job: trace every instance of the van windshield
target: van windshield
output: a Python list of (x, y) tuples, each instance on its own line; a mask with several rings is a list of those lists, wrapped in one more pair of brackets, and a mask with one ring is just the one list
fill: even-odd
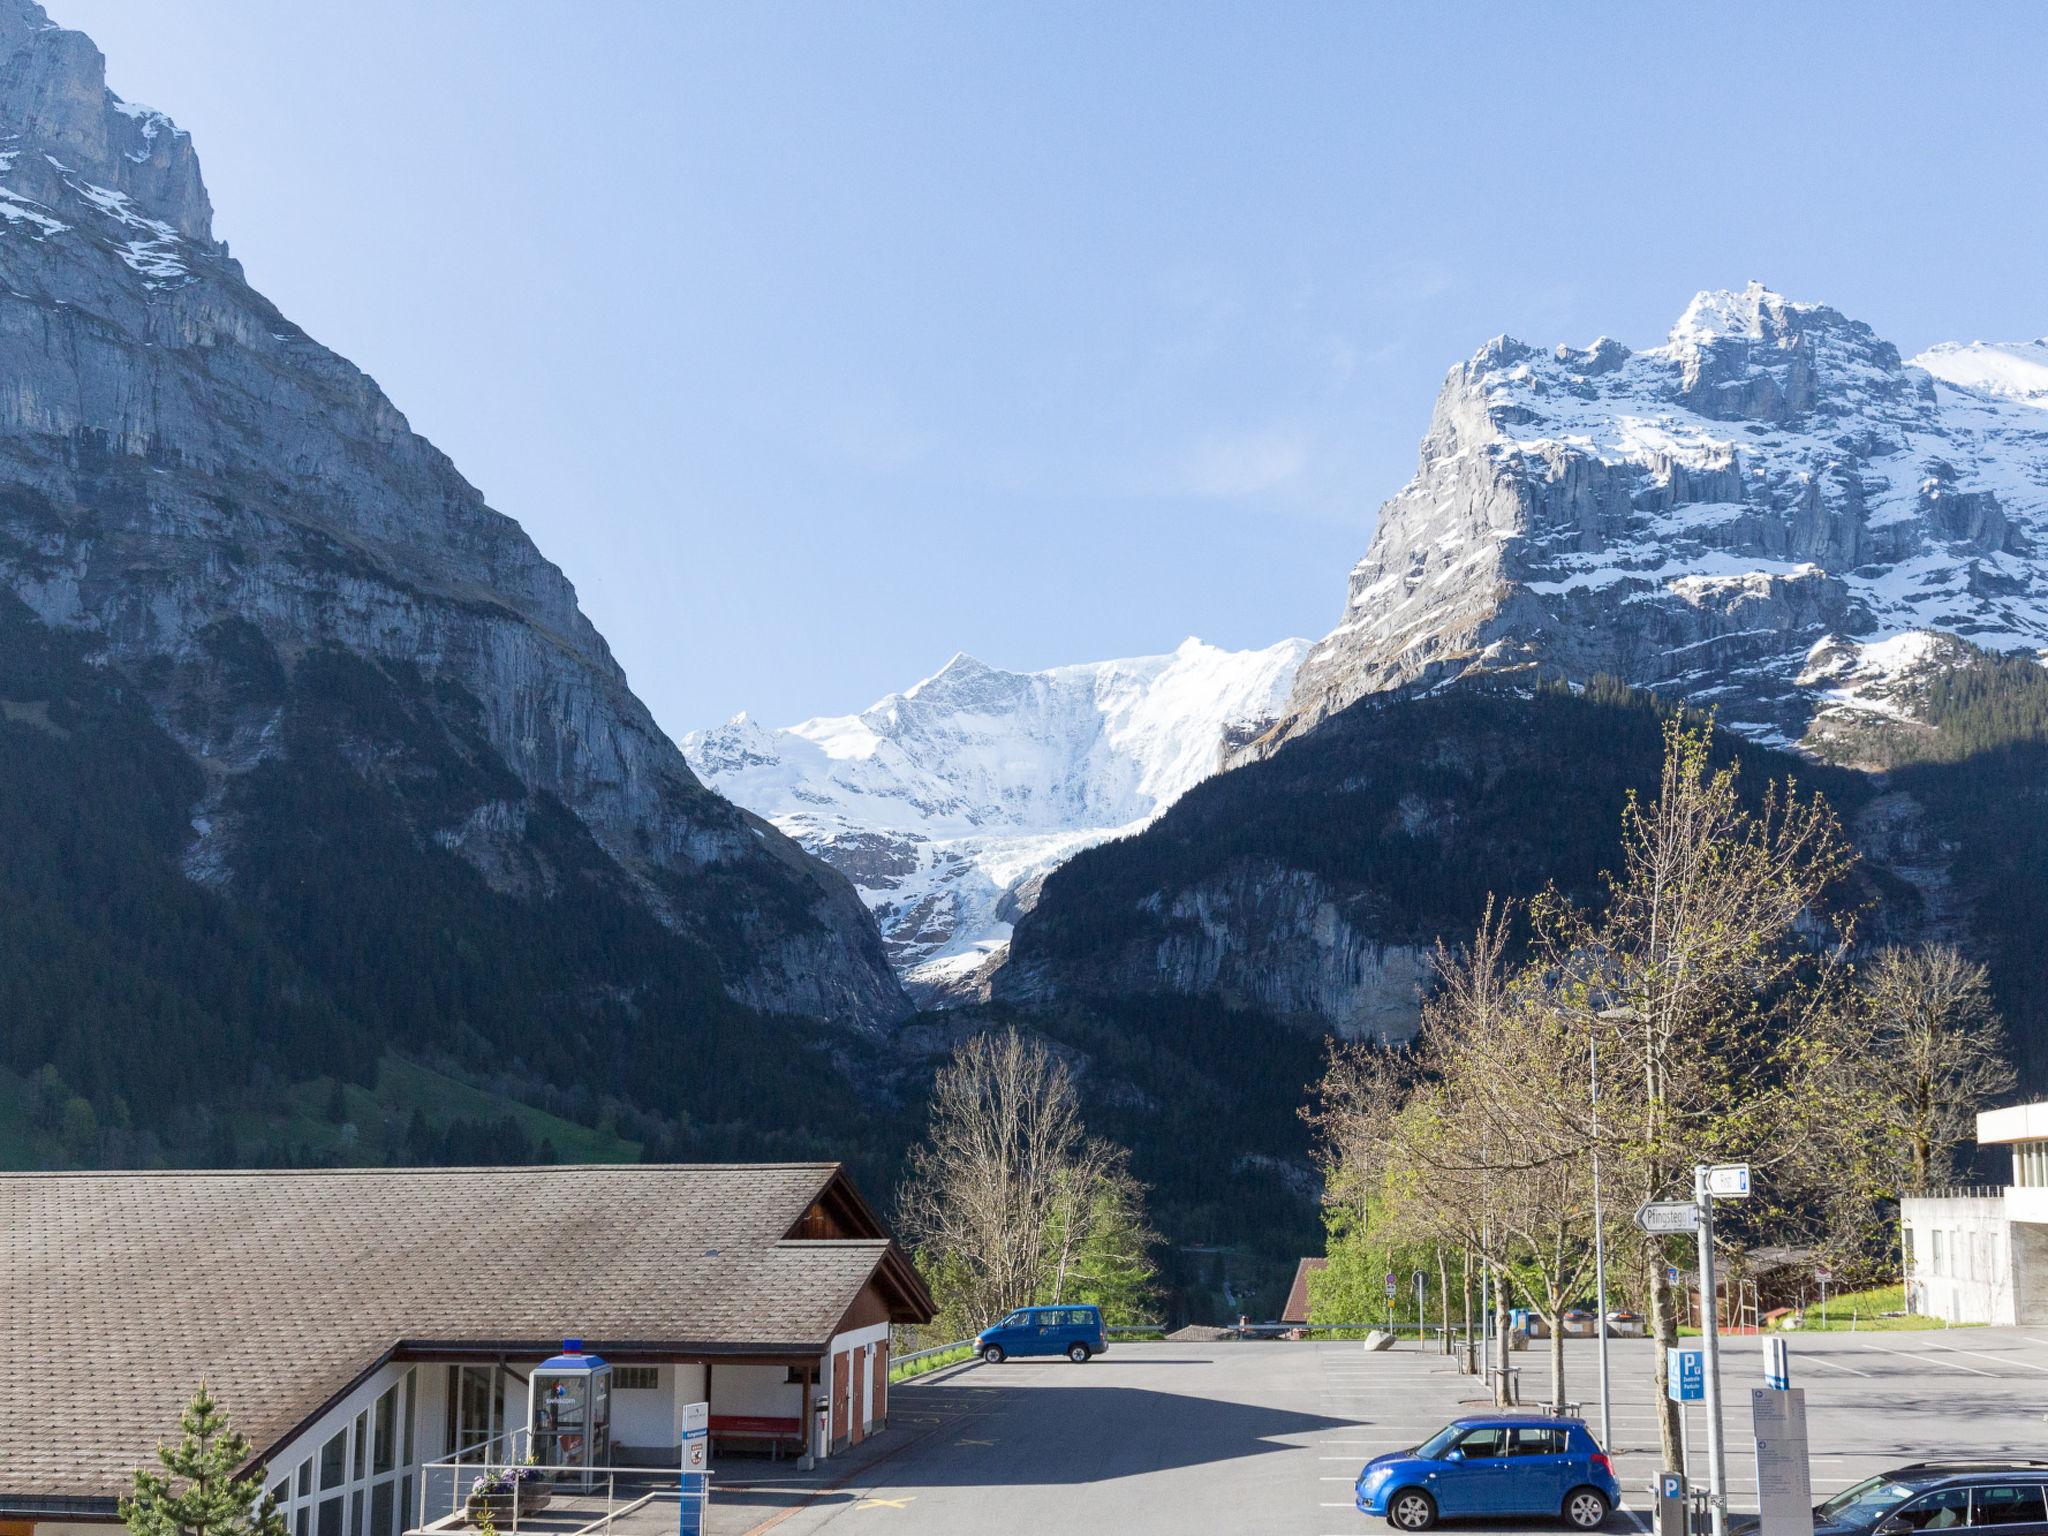
[(1915, 1490), (1881, 1476), (1866, 1479), (1835, 1495), (1821, 1504), (1815, 1512), (1824, 1522), (1842, 1524), (1870, 1524), (1910, 1496)]

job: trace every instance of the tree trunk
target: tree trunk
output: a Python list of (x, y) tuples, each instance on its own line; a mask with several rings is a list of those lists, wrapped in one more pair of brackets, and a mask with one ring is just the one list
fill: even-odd
[(1563, 1321), (1564, 1309), (1559, 1307), (1545, 1318), (1550, 1330), (1551, 1403), (1555, 1411), (1562, 1413), (1566, 1401)]
[(1496, 1265), (1494, 1274), (1495, 1320), (1495, 1331), (1498, 1341), (1498, 1356), (1499, 1374), (1495, 1383), (1495, 1406), (1505, 1407), (1513, 1405), (1510, 1393), (1509, 1334), (1509, 1309), (1505, 1271)]
[(1658, 1343), (1655, 1362), (1655, 1375), (1661, 1452), (1665, 1471), (1677, 1471), (1680, 1467), (1681, 1433), (1679, 1419), (1680, 1405), (1670, 1399), (1667, 1392), (1668, 1351), (1678, 1344), (1678, 1325), (1665, 1255), (1660, 1244), (1651, 1239), (1643, 1245), (1644, 1257), (1651, 1270), (1650, 1287), (1652, 1332)]
[[(1473, 1343), (1474, 1300), (1471, 1250), (1468, 1248), (1462, 1251), (1461, 1268), (1461, 1312), (1460, 1317), (1464, 1342), (1469, 1349)], [(1476, 1354), (1474, 1358), (1476, 1369)]]
[(1450, 1311), (1450, 1294), (1447, 1257), (1440, 1244), (1436, 1252), (1440, 1284), (1440, 1319), (1442, 1326), (1440, 1352), (1448, 1357), (1452, 1351), (1451, 1334), (1449, 1317)]

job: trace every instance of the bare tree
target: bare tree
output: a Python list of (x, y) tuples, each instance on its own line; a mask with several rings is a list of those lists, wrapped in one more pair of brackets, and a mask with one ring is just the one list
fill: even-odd
[(973, 1037), (961, 1045), (935, 1080), (927, 1139), (911, 1152), (898, 1217), (950, 1326), (966, 1331), (1038, 1299), (1064, 1299), (1089, 1241), (1114, 1225), (1122, 1247), (1146, 1245), (1141, 1186), (1130, 1176), (1125, 1150), (1085, 1134), (1075, 1087), (1066, 1065), (1041, 1042), (1012, 1029)]
[(2013, 1089), (2017, 1076), (2007, 1055), (2004, 1029), (1991, 1001), (1987, 972), (1948, 945), (1886, 949), (1860, 974), (1856, 991), (1869, 1030), (1865, 1049), (1856, 1056), (1854, 1075), (1882, 1136), (1891, 1194), (1904, 1194), (1938, 1185), (1954, 1178), (1957, 1150), (1974, 1140), (1976, 1110)]
[[(1603, 1155), (1635, 1202), (1689, 1195), (1691, 1167), (1726, 1155), (1759, 1155), (1762, 1127), (1783, 1116), (1795, 1093), (1789, 1066), (1820, 1019), (1831, 972), (1848, 950), (1850, 920), (1822, 908), (1822, 898), (1854, 862), (1831, 810), (1819, 797), (1801, 797), (1792, 783), (1768, 786), (1754, 810), (1744, 804), (1734, 767), (1715, 769), (1710, 762), (1711, 728), (1668, 721), (1658, 795), (1648, 805), (1631, 795), (1624, 812), (1623, 862), (1598, 916), (1580, 914), (1552, 898), (1537, 913), (1553, 972), (1597, 1030), (1603, 1071), (1599, 1120)], [(1663, 1239), (1643, 1238), (1638, 1268), (1648, 1276), (1652, 1330), (1668, 1349), (1678, 1330)], [(1662, 1447), (1667, 1467), (1678, 1463), (1678, 1411), (1661, 1390), (1666, 1354), (1657, 1352)]]

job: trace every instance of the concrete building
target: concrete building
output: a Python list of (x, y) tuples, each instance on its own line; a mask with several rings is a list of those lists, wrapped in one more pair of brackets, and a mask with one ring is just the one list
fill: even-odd
[(429, 1476), (430, 1465), (461, 1452), (480, 1464), (524, 1459), (530, 1372), (574, 1336), (609, 1363), (610, 1463), (676, 1467), (683, 1407), (708, 1401), (713, 1455), (844, 1447), (887, 1426), (889, 1327), (931, 1321), (932, 1298), (838, 1164), (788, 1164), (270, 1172), (0, 1175), (0, 1338), (14, 1386), (0, 1401), (0, 1536), (107, 1536), (133, 1469), (148, 1464), (202, 1378), (251, 1444), (295, 1536), (399, 1536), (453, 1496), (463, 1467)]
[(1981, 1146), (2008, 1146), (2012, 1153), (2012, 1179), (2009, 1185), (1954, 1189), (1902, 1201), (1908, 1308), (1955, 1322), (2048, 1325), (2048, 1101), (1979, 1113), (1977, 1139)]

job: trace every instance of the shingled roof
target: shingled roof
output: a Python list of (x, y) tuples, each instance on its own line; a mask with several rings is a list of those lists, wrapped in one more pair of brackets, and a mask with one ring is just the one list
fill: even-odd
[(836, 1163), (802, 1164), (0, 1175), (0, 1344), (15, 1387), (0, 1398), (0, 1509), (124, 1492), (130, 1470), (148, 1460), (202, 1376), (260, 1452), (279, 1444), (361, 1375), (388, 1357), (549, 1354), (570, 1334), (612, 1358), (821, 1355), (862, 1288), (875, 1279), (897, 1321), (929, 1321), (932, 1299)]

